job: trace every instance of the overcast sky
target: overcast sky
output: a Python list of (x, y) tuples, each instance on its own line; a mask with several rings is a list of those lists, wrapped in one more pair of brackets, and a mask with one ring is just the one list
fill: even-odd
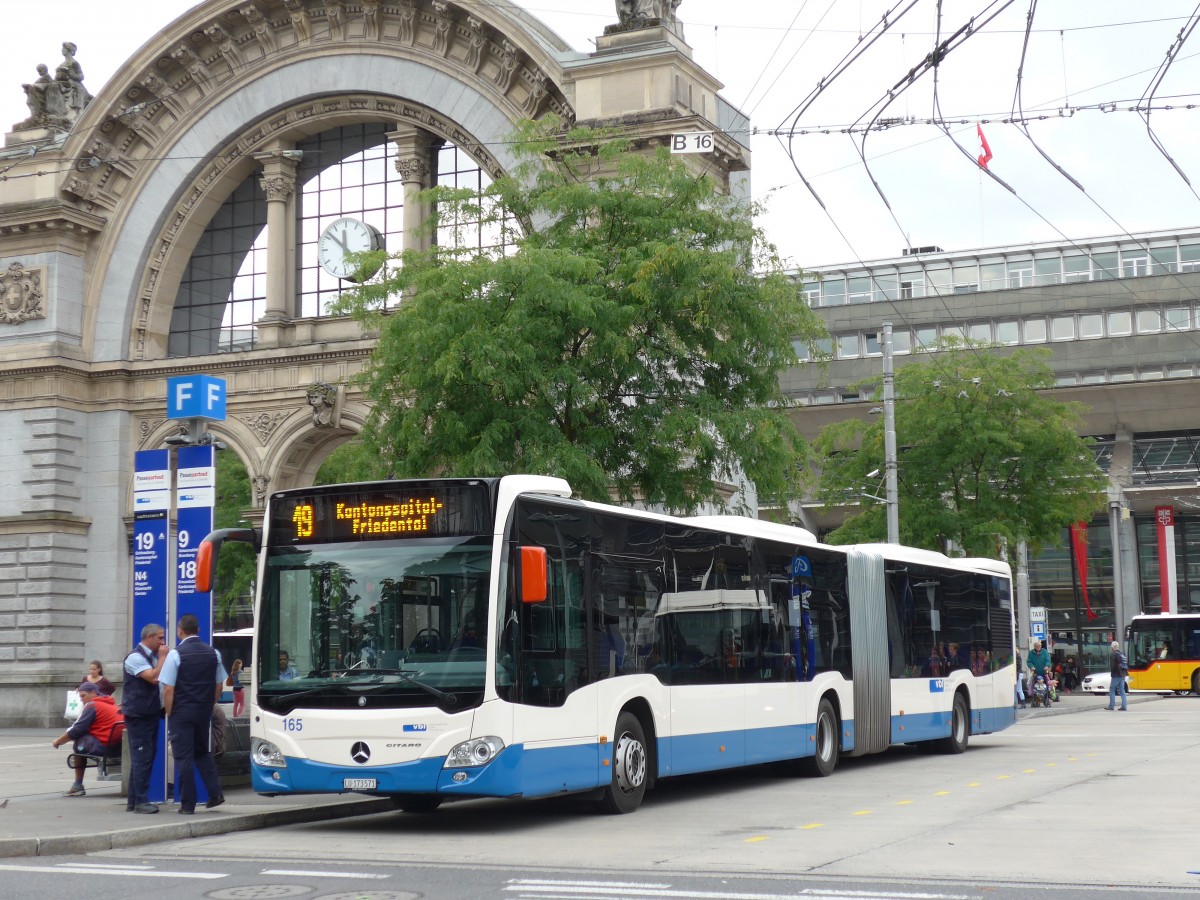
[[(920, 123), (935, 114), (931, 71), (909, 83), (906, 76), (928, 56), (938, 28), (937, 0), (685, 0), (678, 10), (697, 61), (725, 83), (724, 97), (752, 116), (754, 193), (769, 208), (759, 221), (785, 258), (799, 267), (897, 256), (905, 246), (939, 245), (947, 250), (1183, 228), (1200, 222), (1200, 201), (1184, 176), (1200, 191), (1198, 122), (1200, 73), (1200, 31), (1177, 50), (1165, 77), (1159, 71), (1196, 6), (1195, 0), (1017, 0), (943, 0), (942, 36), (948, 38), (974, 17), (976, 29), (947, 54), (938, 72), (940, 114), (972, 158), (963, 155), (939, 127)], [(18, 33), (0, 57), (0, 122), (6, 130), (27, 115), (21, 84), (36, 77), (35, 64), (57, 65), (62, 41), (75, 41), (88, 88), (94, 95), (135, 50), (194, 4), (185, 0), (52, 0), (39, 15), (26, 5)], [(594, 37), (616, 18), (613, 0), (518, 0), (579, 51), (590, 51)], [(1022, 98), (1026, 116), (1045, 116), (1028, 126), (1039, 146), (1086, 190), (1075, 187), (1046, 162), (1010, 118), (1031, 1), (1036, 3), (1033, 33), (1026, 49)], [(918, 120), (870, 133), (864, 150), (870, 173), (859, 156), (861, 137), (840, 130), (879, 114), (894, 121)], [(1130, 110), (1156, 83), (1155, 107), (1149, 123), (1183, 176), (1151, 142), (1144, 119)], [(975, 125), (980, 121), (993, 155), (989, 169), (1016, 193), (985, 177), (973, 159), (980, 151)], [(886, 9), (895, 24), (879, 40), (871, 40)], [(784, 126), (811, 132), (786, 139), (766, 133)], [(826, 86), (799, 119), (794, 118), (824, 78)], [(837, 79), (829, 80), (841, 60), (859, 52)], [(791, 157), (826, 207), (802, 183)], [(890, 107), (880, 110), (890, 90), (897, 91)], [(872, 175), (889, 203), (872, 187)]]

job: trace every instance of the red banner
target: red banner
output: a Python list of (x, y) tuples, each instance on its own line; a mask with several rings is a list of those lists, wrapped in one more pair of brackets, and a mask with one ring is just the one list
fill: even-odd
[(1177, 594), (1177, 581), (1175, 547), (1174, 508), (1170, 506), (1155, 507), (1157, 526), (1161, 597), (1161, 612), (1165, 614), (1177, 612), (1178, 607)]
[(1099, 616), (1091, 609), (1087, 585), (1087, 545), (1087, 523), (1082, 521), (1073, 524), (1070, 528), (1072, 547), (1076, 569), (1078, 573), (1084, 603), (1088, 620), (1094, 620)]

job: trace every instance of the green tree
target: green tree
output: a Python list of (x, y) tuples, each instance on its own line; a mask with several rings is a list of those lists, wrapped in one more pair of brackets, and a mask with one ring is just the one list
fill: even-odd
[[(1059, 543), (1062, 530), (1077, 521), (1087, 520), (1102, 507), (1106, 479), (1089, 449), (1090, 439), (1079, 437), (1084, 409), (1080, 404), (1059, 402), (1038, 392), (1054, 385), (1046, 349), (1018, 350), (1006, 355), (986, 347), (950, 343), (925, 360), (900, 367), (895, 379), (900, 542), (941, 551), (951, 540), (970, 555), (996, 557), (1004, 541), (1011, 556), (1022, 539), (1034, 549)], [(815, 443), (821, 460), (820, 497), (830, 507), (859, 499), (864, 492), (882, 497), (882, 482), (875, 472), (884, 468), (884, 426), (881, 416), (868, 424), (852, 419), (825, 427)], [(836, 544), (886, 539), (886, 507), (870, 504), (830, 535)]]
[[(526, 164), (480, 193), (434, 189), (440, 245), (427, 253), (408, 252), (376, 282), (361, 287), (342, 305), (379, 330), (378, 344), (362, 384), (374, 407), (363, 431), (366, 444), (391, 463), (397, 477), (488, 475), (528, 472), (562, 476), (584, 497), (641, 501), (687, 511), (717, 496), (715, 483), (744, 471), (764, 499), (793, 496), (806, 447), (789, 418), (778, 378), (796, 360), (791, 339), (813, 340), (824, 330), (783, 271), (780, 259), (751, 222), (752, 211), (662, 152), (648, 158), (631, 152), (627, 142), (585, 132), (554, 136), (547, 126), (527, 122), (517, 139)], [(507, 237), (507, 250), (481, 250), (448, 239), (448, 226), (477, 221)]]
[(389, 466), (377, 453), (360, 439), (355, 439), (342, 444), (332, 451), (319, 468), (314, 479), (314, 485), (320, 485), (381, 480), (391, 477)]

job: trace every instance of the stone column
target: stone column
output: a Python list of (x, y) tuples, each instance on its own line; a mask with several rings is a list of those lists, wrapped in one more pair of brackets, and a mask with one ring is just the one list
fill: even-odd
[(425, 250), (431, 248), (433, 241), (426, 224), (432, 213), (432, 205), (418, 199), (418, 194), (432, 185), (437, 178), (436, 165), (437, 151), (445, 141), (415, 126), (401, 126), (398, 130), (388, 133), (387, 137), (398, 147), (395, 165), (403, 186), (404, 209), (403, 214), (403, 250)]
[(290, 328), (294, 303), (296, 238), (295, 189), (295, 175), (299, 157), (298, 152), (284, 147), (277, 148), (253, 155), (262, 165), (260, 185), (267, 198), (267, 225), (268, 263), (266, 309), (258, 324), (258, 345), (262, 347), (285, 346)]

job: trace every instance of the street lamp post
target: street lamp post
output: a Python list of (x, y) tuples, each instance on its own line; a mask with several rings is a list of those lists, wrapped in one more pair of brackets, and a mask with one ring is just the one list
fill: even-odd
[(887, 527), (887, 542), (893, 544), (899, 544), (897, 458), (895, 424), (894, 379), (892, 345), (892, 326), (890, 322), (884, 322), (882, 326), (883, 380), (883, 402), (885, 457), (885, 488)]

